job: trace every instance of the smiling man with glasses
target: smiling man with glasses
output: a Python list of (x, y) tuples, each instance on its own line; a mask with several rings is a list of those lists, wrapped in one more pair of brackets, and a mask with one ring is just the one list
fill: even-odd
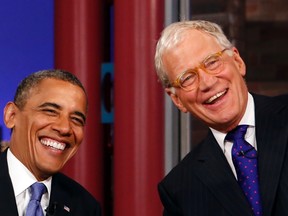
[(238, 51), (227, 38), (219, 25), (208, 21), (199, 20), (195, 21), (186, 21), (174, 23), (165, 28), (157, 44), (155, 56), (155, 65), (158, 77), (167, 93), (180, 111), (191, 114), (206, 124), (210, 129), (206, 138), (181, 161), (158, 185), (160, 197), (164, 207), (164, 216), (206, 216), (215, 215), (219, 216), (274, 215), (288, 215), (288, 205), (284, 205), (288, 199), (288, 96), (268, 97), (249, 93), (244, 77), (246, 73), (246, 66)]

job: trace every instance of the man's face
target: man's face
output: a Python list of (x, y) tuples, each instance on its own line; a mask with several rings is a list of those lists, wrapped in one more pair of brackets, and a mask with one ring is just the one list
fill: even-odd
[[(235, 127), (239, 122), (244, 114), (247, 102), (247, 88), (243, 77), (245, 74), (245, 65), (236, 48), (232, 48), (232, 56), (224, 52), (221, 58), (224, 60), (223, 69), (216, 75), (211, 75), (200, 69), (198, 71), (199, 80), (197, 88), (190, 91), (186, 91), (180, 88), (175, 88), (175, 93), (170, 88), (166, 88), (166, 91), (170, 96), (176, 106), (183, 112), (189, 112), (212, 128), (225, 132)], [(169, 78), (172, 83), (180, 73), (196, 67), (208, 56), (223, 50), (213, 37), (196, 30), (191, 30), (185, 37), (184, 41), (177, 45), (177, 46), (166, 51), (163, 56), (163, 62)]]
[(4, 113), (5, 122), (8, 128), (13, 128), (11, 138), (10, 148), (13, 153), (34, 175), (39, 180), (43, 180), (60, 170), (64, 165), (76, 152), (82, 141), (83, 137), (84, 128), (87, 103), (85, 94), (81, 88), (68, 82), (54, 79), (45, 79), (36, 87), (31, 90), (26, 103), (23, 109), (19, 109), (14, 103), (8, 103), (5, 108)]

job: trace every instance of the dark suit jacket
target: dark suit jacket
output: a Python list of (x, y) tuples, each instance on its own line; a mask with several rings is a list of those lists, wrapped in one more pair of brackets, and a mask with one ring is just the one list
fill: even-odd
[[(54, 175), (52, 180), (51, 193), (49, 208), (47, 215), (64, 216), (100, 216), (100, 206), (98, 202), (79, 184), (73, 180), (62, 174), (58, 173), (59, 174)], [(11, 180), (8, 172), (7, 159), (7, 151), (0, 154), (0, 216), (16, 216), (18, 215), (15, 197)]]
[[(164, 216), (244, 216), (253, 215), (248, 203), (239, 186), (223, 153), (210, 130), (205, 140), (194, 149), (159, 183), (158, 188), (161, 200), (164, 206)], [(256, 131), (256, 137), (257, 141), (260, 187), (264, 216), (280, 216), (288, 215), (288, 113), (288, 95), (284, 96), (271, 98), (265, 96), (253, 95), (255, 103)]]

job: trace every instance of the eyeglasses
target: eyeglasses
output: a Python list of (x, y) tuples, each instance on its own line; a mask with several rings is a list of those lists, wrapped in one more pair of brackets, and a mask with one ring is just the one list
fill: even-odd
[(224, 62), (222, 58), (221, 58), (224, 52), (227, 51), (231, 51), (227, 54), (232, 57), (233, 53), (231, 49), (226, 48), (214, 54), (210, 55), (203, 60), (199, 65), (199, 66), (185, 71), (178, 76), (174, 82), (170, 83), (167, 87), (176, 87), (181, 88), (186, 91), (190, 91), (194, 89), (198, 88), (199, 80), (198, 70), (201, 69), (207, 73), (213, 75), (215, 75), (221, 72), (223, 68)]

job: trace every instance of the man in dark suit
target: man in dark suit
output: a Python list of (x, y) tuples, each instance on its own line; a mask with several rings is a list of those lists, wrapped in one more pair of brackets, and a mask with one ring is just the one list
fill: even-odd
[[(244, 78), (246, 71), (245, 64), (238, 51), (228, 40), (219, 26), (214, 23), (199, 20), (197, 21), (185, 21), (171, 24), (163, 31), (156, 48), (155, 63), (157, 74), (167, 93), (178, 108), (183, 112), (188, 112), (205, 123), (210, 129), (206, 138), (194, 149), (175, 167), (168, 174), (158, 185), (159, 194), (164, 207), (164, 216), (238, 216), (259, 215), (272, 216), (288, 215), (288, 96), (274, 97), (268, 97), (249, 93)], [(240, 163), (235, 160), (236, 156), (249, 162), (256, 161), (256, 165), (250, 172), (255, 174), (252, 182), (257, 185), (257, 190), (252, 192), (257, 195), (256, 206), (252, 203), (253, 199), (242, 187), (242, 172), (239, 167)], [(228, 139), (229, 134), (236, 134), (241, 125), (246, 125), (247, 131), (244, 137), (252, 151), (258, 150), (252, 157), (248, 156), (248, 151), (239, 151), (234, 154), (238, 141)], [(250, 178), (245, 176), (245, 180)]]
[(84, 127), (86, 119), (87, 105), (87, 96), (84, 88), (79, 80), (72, 74), (68, 72), (59, 70), (47, 70), (34, 73), (25, 78), (18, 87), (13, 102), (8, 102), (4, 110), (4, 120), (7, 127), (11, 129), (11, 136), (9, 147), (5, 151), (0, 154), (0, 214), (4, 216), (27, 215), (27, 207), (31, 212), (33, 208), (29, 206), (33, 196), (33, 190), (30, 186), (37, 182), (43, 187), (38, 203), (41, 203), (36, 208), (40, 215), (55, 215), (100, 216), (100, 206), (93, 196), (79, 184), (73, 180), (59, 172), (66, 163), (77, 151), (83, 139)]

